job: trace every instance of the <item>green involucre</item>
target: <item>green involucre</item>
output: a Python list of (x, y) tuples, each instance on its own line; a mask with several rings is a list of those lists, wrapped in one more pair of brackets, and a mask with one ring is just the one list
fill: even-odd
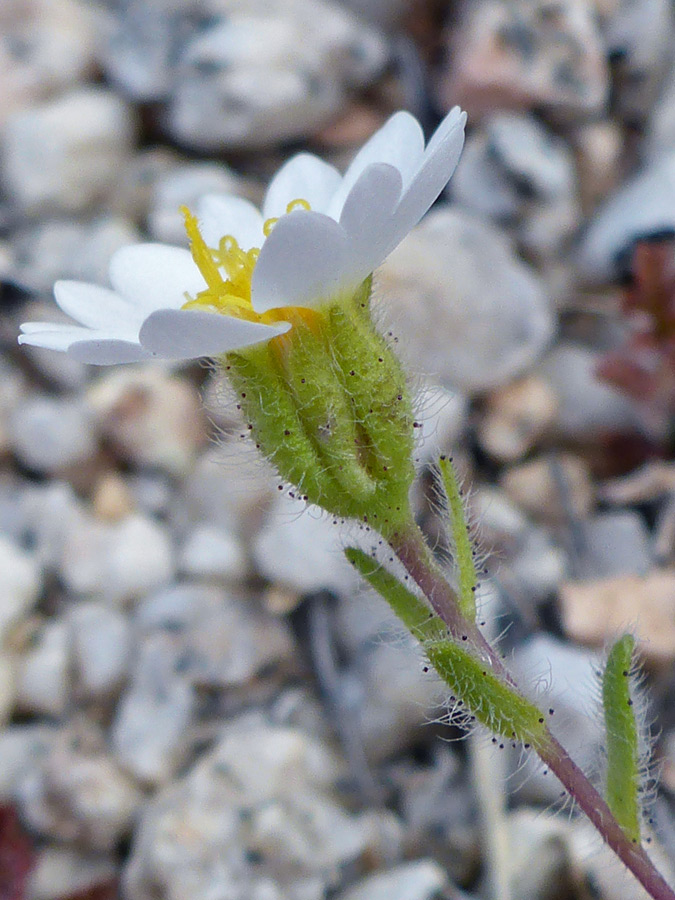
[(282, 479), (297, 487), (301, 495), (334, 515), (368, 522), (386, 536), (400, 529), (410, 518), (408, 495), (414, 475), (412, 406), (401, 365), (371, 321), (369, 308), (370, 282), (368, 278), (353, 297), (334, 298), (304, 316), (292, 316), (293, 328), (283, 337), (227, 355), (225, 364), (256, 443), (276, 467)]
[(471, 541), (462, 498), (454, 467), (450, 459), (442, 456), (438, 463), (445, 495), (447, 499), (452, 541), (454, 546), (454, 558), (458, 573), (459, 601), (462, 612), (471, 622), (476, 620), (476, 598), (477, 578), (473, 554), (473, 546)]
[(390, 605), (395, 614), (422, 644), (430, 662), (443, 680), (450, 688), (454, 697), (464, 705), (465, 710), (494, 733), (507, 739), (540, 748), (548, 743), (548, 734), (541, 711), (532, 703), (520, 695), (493, 673), (489, 663), (480, 661), (468, 650), (448, 639), (447, 631), (439, 617), (432, 613), (424, 602), (409, 590), (393, 575), (364, 553), (356, 548), (348, 548), (345, 552), (348, 559), (373, 588), (377, 590)]
[(640, 808), (638, 797), (640, 777), (638, 741), (638, 730), (630, 688), (630, 675), (633, 664), (635, 641), (632, 635), (627, 634), (621, 637), (612, 647), (609, 653), (603, 677), (602, 691), (606, 738), (607, 765), (606, 778), (606, 800), (614, 815), (628, 837), (635, 843), (640, 842)]

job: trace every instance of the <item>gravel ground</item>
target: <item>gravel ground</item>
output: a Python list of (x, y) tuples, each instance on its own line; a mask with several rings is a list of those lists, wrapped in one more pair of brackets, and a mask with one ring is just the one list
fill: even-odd
[(561, 787), (535, 764), (474, 734), (466, 740), (444, 720), (444, 694), (380, 601), (361, 586), (340, 553), (346, 535), (329, 519), (298, 505), (240, 435), (237, 414), (221, 375), (206, 363), (94, 369), (52, 351), (15, 345), (20, 321), (65, 320), (50, 296), (57, 277), (106, 283), (108, 260), (117, 247), (142, 239), (187, 245), (178, 208), (216, 190), (258, 200), (281, 161), (304, 148), (342, 167), (396, 108), (410, 108), (428, 131), (457, 102), (470, 114), (464, 158), (445, 194), (376, 275), (378, 312), (419, 387), (422, 429), (415, 503), (431, 541), (440, 535), (430, 466), (438, 452), (452, 450), (470, 490), (469, 504), (487, 571), (480, 600), (520, 681), (556, 711), (554, 726), (588, 772), (600, 772), (602, 753), (596, 669), (608, 642), (627, 626), (637, 635), (646, 668), (644, 704), (661, 778), (649, 805), (654, 858), (675, 859), (675, 87), (675, 12), (671, 0), (246, 0), (3, 0), (0, 15), (0, 900), (408, 900), (631, 900), (645, 896), (605, 853), (582, 819), (556, 811)]

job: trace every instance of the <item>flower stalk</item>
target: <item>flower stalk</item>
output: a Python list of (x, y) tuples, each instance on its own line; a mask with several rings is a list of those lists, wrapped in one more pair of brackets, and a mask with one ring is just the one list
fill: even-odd
[[(391, 583), (372, 573), (380, 567), (368, 557), (359, 555), (359, 551), (347, 550), (348, 557), (361, 573), (390, 604), (398, 616), (423, 646), (431, 663), (453, 691), (453, 696), (464, 704), (468, 713), (478, 719), (495, 733), (535, 751), (551, 772), (556, 775), (570, 796), (595, 827), (603, 840), (614, 852), (654, 900), (675, 900), (675, 892), (655, 867), (642, 845), (620, 824), (607, 802), (584, 774), (550, 730), (543, 714), (524, 699), (499, 655), (485, 639), (476, 623), (462, 612), (458, 597), (441, 570), (416, 524), (412, 521), (407, 529), (389, 536), (389, 544), (428, 603), (427, 607), (398, 583), (394, 599)], [(447, 646), (461, 647), (465, 659), (455, 653), (452, 669), (448, 668)], [(481, 676), (488, 687), (479, 690)]]

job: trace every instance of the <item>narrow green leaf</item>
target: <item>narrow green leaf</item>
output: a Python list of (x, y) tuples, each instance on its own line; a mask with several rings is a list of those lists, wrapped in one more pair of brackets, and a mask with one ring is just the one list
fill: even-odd
[(389, 604), (393, 611), (413, 635), (424, 644), (429, 641), (436, 641), (447, 635), (447, 630), (438, 616), (432, 613), (426, 603), (405, 587), (402, 583), (375, 560), (357, 548), (346, 548), (345, 554), (350, 563), (357, 569), (362, 576)]
[(638, 742), (638, 730), (630, 688), (630, 679), (635, 643), (633, 636), (627, 634), (620, 638), (610, 650), (603, 677), (602, 691), (606, 736), (607, 761), (606, 784), (606, 800), (614, 815), (628, 837), (635, 843), (640, 842), (640, 809), (638, 797), (638, 789), (640, 780)]
[(510, 740), (533, 746), (535, 749), (543, 747), (548, 741), (548, 734), (541, 711), (532, 703), (517, 693), (493, 673), (488, 664), (477, 659), (471, 652), (449, 640), (427, 648), (429, 660), (458, 699), (462, 701), (472, 715), (492, 732)]
[(494, 732), (507, 739), (538, 747), (543, 747), (547, 740), (547, 733), (542, 713), (535, 705), (521, 696), (494, 674), (488, 663), (480, 661), (471, 653), (449, 639), (441, 619), (429, 611), (428, 606), (375, 560), (356, 548), (348, 548), (345, 552), (348, 559), (375, 590), (379, 592), (410, 631), (422, 644), (430, 662), (451, 690), (454, 697), (463, 704), (467, 712)]
[(476, 620), (476, 603), (475, 594), (477, 586), (477, 578), (473, 555), (473, 546), (471, 541), (462, 498), (454, 468), (450, 459), (442, 456), (438, 462), (443, 486), (448, 503), (448, 510), (455, 555), (455, 561), (458, 573), (459, 603), (463, 613), (471, 622)]

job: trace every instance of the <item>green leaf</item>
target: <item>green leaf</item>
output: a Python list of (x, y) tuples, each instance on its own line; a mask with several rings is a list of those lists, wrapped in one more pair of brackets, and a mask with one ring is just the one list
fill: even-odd
[(602, 691), (606, 736), (607, 763), (606, 782), (606, 801), (627, 836), (635, 843), (640, 843), (640, 808), (638, 794), (640, 779), (638, 741), (638, 731), (630, 685), (630, 680), (635, 644), (633, 636), (627, 634), (620, 638), (610, 650), (603, 677)]
[(445, 494), (447, 499), (452, 539), (454, 546), (455, 562), (458, 572), (459, 604), (464, 615), (471, 621), (476, 620), (476, 602), (475, 595), (478, 582), (474, 562), (474, 549), (471, 541), (462, 498), (456, 474), (452, 462), (448, 457), (442, 456), (439, 461), (439, 468)]
[(489, 664), (478, 659), (469, 651), (448, 639), (448, 633), (441, 619), (430, 611), (428, 606), (375, 560), (356, 548), (348, 548), (345, 552), (348, 559), (375, 590), (379, 592), (410, 631), (422, 644), (430, 662), (451, 690), (454, 697), (462, 701), (466, 710), (492, 731), (507, 739), (538, 747), (544, 746), (549, 739), (541, 711), (494, 674)]

